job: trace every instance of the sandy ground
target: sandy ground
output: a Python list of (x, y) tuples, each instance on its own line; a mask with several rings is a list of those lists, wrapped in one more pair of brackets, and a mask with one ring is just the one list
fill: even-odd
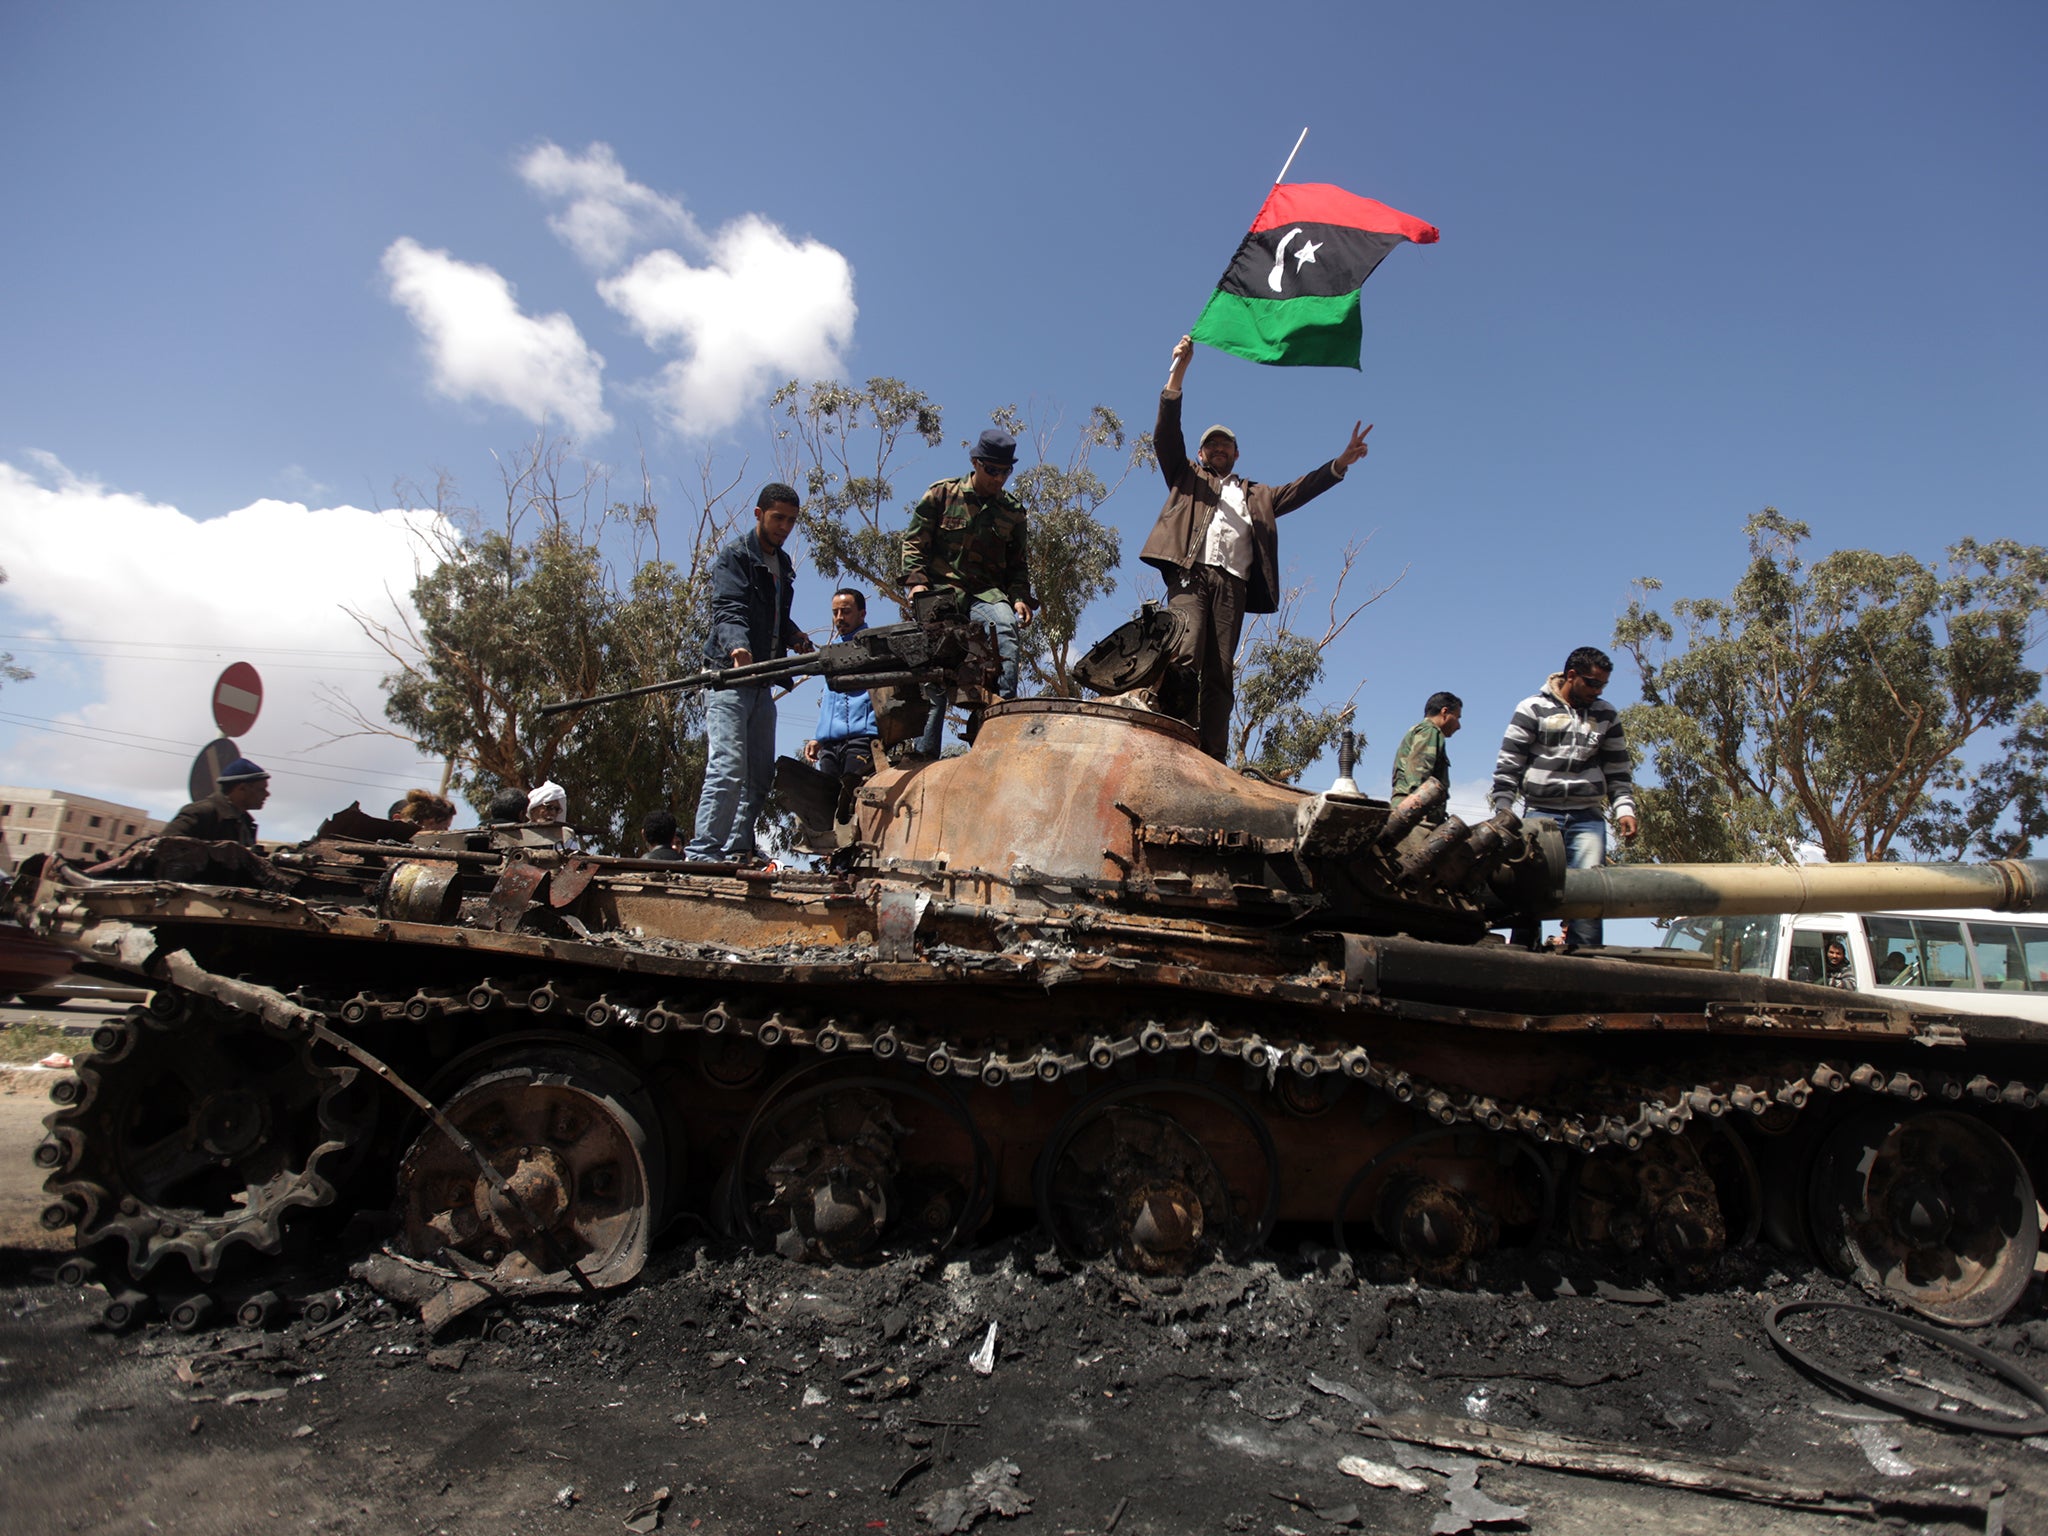
[[(41, 1175), (28, 1158), (42, 1134), (42, 1118), (50, 1109), (48, 1086), (60, 1074), (11, 1061), (0, 1053), (0, 1247), (62, 1250), (68, 1246), (68, 1234), (44, 1232), (39, 1219), (44, 1204)], [(89, 1048), (85, 1035), (101, 1018), (118, 1016), (122, 1009), (74, 1002), (55, 1009), (9, 1004), (0, 1006), (0, 1023), (37, 1023), (82, 1032), (75, 1046), (79, 1054)], [(8, 1036), (0, 1031), (0, 1049), (4, 1047)]]

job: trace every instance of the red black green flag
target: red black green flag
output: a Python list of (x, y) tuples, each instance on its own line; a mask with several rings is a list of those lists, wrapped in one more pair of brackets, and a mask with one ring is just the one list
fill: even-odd
[(1329, 184), (1276, 184), (1190, 334), (1194, 340), (1260, 363), (1360, 367), (1360, 288), (1388, 252), (1399, 242), (1435, 243), (1439, 230), (1416, 218)]

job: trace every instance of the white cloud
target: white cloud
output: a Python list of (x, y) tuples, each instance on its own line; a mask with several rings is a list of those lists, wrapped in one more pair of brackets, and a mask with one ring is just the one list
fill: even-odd
[(705, 245), (706, 264), (697, 267), (672, 250), (652, 251), (598, 290), (652, 348), (678, 350), (685, 354), (664, 368), (658, 390), (674, 428), (698, 437), (731, 427), (786, 377), (831, 375), (842, 370), (842, 352), (851, 343), (856, 313), (851, 265), (835, 249), (814, 240), (795, 241), (767, 219), (748, 214), (722, 227)]
[(457, 401), (477, 399), (511, 408), (537, 424), (549, 419), (580, 435), (593, 436), (607, 431), (613, 423), (603, 404), (603, 358), (586, 344), (570, 317), (559, 312), (535, 318), (520, 312), (511, 284), (493, 268), (458, 261), (445, 251), (427, 249), (403, 236), (386, 249), (382, 264), (393, 300), (407, 311), (420, 334), (437, 390)]
[(326, 813), (357, 799), (378, 814), (410, 784), (436, 785), (441, 768), (401, 742), (375, 736), (320, 745), (342, 725), (319, 691), (328, 684), (374, 720), (383, 717), (379, 677), (390, 668), (340, 606), (388, 612), (393, 597), (405, 604), (435, 514), (323, 508), (267, 499), (206, 519), (78, 477), (41, 454), (36, 474), (0, 460), (0, 526), (9, 530), (0, 611), (6, 630), (39, 638), (5, 643), (38, 677), (0, 690), (0, 713), (55, 722), (55, 731), (0, 721), (0, 782), (94, 793), (165, 817), (185, 802), (191, 756), (217, 733), (209, 707), (214, 680), (232, 660), (250, 660), (265, 681), (262, 713), (239, 744), (272, 772), (272, 799), (258, 817), (265, 837), (306, 837)]
[(549, 228), (592, 267), (602, 271), (614, 270), (631, 250), (675, 235), (694, 246), (703, 244), (702, 235), (682, 203), (629, 179), (609, 145), (597, 142), (577, 156), (548, 141), (523, 156), (518, 167), (522, 179), (539, 195), (566, 205), (548, 218)]
[(1473, 779), (1453, 781), (1450, 785), (1447, 800), (1447, 812), (1475, 825), (1491, 817), (1494, 811), (1491, 803), (1492, 779), (1490, 771), (1485, 776)]

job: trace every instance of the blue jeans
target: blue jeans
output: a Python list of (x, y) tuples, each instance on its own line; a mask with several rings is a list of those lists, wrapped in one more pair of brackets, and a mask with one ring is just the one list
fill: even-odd
[[(1600, 809), (1549, 811), (1527, 807), (1524, 818), (1546, 820), (1559, 824), (1564, 837), (1568, 869), (1600, 868), (1605, 863), (1606, 817)], [(1575, 949), (1602, 944), (1604, 933), (1602, 920), (1596, 917), (1569, 920), (1565, 925), (1567, 948)], [(1517, 924), (1509, 941), (1516, 946), (1533, 948), (1540, 942), (1540, 923)]]
[(707, 862), (742, 858), (756, 853), (754, 826), (772, 785), (775, 761), (776, 709), (769, 686), (753, 685), (710, 691), (706, 701), (707, 760), (693, 836), (685, 850), (687, 859)]
[[(1001, 668), (997, 682), (997, 692), (1003, 699), (1016, 696), (1020, 672), (1018, 622), (1014, 607), (1008, 602), (975, 601), (968, 608), (967, 617), (970, 621), (993, 625)], [(925, 758), (936, 758), (941, 754), (945, 704), (943, 691), (934, 686), (926, 686), (925, 697), (932, 706), (915, 750)]]

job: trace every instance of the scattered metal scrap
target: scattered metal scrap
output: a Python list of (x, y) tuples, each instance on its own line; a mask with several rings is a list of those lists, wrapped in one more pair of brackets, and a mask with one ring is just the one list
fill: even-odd
[(941, 1536), (967, 1530), (986, 1514), (994, 1513), (1010, 1519), (1029, 1511), (1033, 1499), (1016, 1487), (1021, 1472), (1017, 1465), (1000, 1457), (974, 1472), (966, 1484), (941, 1492), (917, 1506), (919, 1514)]
[[(1794, 1366), (1843, 1394), (1940, 1427), (2023, 1439), (2048, 1432), (2048, 1392), (2015, 1365), (1930, 1323), (1878, 1308), (1849, 1303), (1800, 1301), (1776, 1305), (1765, 1314), (1764, 1327), (1773, 1344)], [(1787, 1317), (1824, 1312), (1846, 1313), (1885, 1323), (1950, 1350), (1996, 1376), (2043, 1412), (2032, 1417), (1989, 1418), (1932, 1410), (1921, 1401), (1858, 1382), (1825, 1366), (1792, 1345), (1782, 1325)], [(1930, 1382), (1929, 1390), (1942, 1391)]]
[(1367, 1421), (1355, 1429), (1361, 1435), (1561, 1472), (1672, 1488), (1777, 1507), (1874, 1519), (1913, 1514), (1980, 1515), (1989, 1500), (2004, 1493), (2003, 1482), (1963, 1489), (1948, 1483), (1899, 1489), (1883, 1495), (1798, 1480), (1790, 1469), (1712, 1459), (1648, 1454), (1635, 1447), (1430, 1414), (1412, 1414)]

